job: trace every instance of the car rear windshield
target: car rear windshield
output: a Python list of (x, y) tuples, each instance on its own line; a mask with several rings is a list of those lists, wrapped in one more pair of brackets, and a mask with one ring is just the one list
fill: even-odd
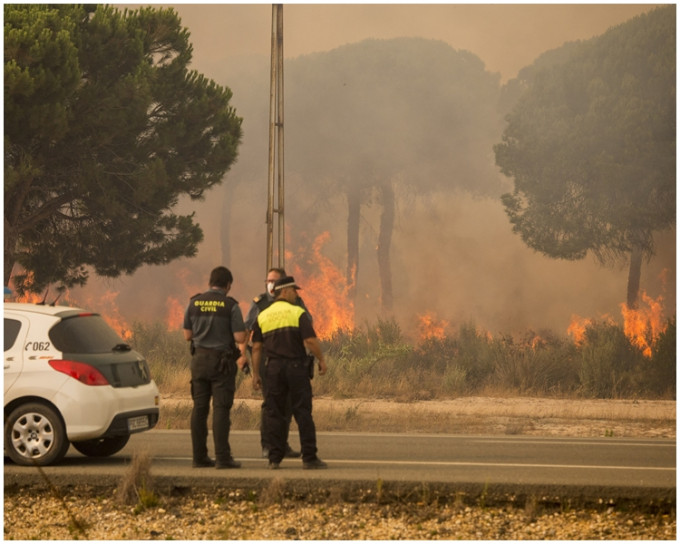
[(54, 326), (49, 333), (50, 338), (55, 348), (64, 353), (101, 353), (110, 352), (116, 346), (124, 342), (119, 336), (104, 320), (101, 316), (94, 314), (88, 314), (65, 318)]

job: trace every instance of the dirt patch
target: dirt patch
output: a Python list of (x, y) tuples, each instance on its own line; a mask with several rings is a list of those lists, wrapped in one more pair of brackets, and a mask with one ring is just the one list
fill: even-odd
[[(515, 434), (541, 436), (593, 437), (598, 436), (668, 438), (676, 438), (676, 401), (554, 399), (519, 397), (510, 398), (472, 397), (435, 401), (420, 401), (407, 403), (377, 399), (336, 399), (321, 397), (314, 399), (314, 416), (318, 431), (350, 431), (444, 433), (459, 434)], [(191, 404), (190, 397), (162, 397), (160, 428), (188, 428), (188, 414)], [(235, 400), (232, 416), (234, 429), (258, 429), (261, 399), (240, 398)]]

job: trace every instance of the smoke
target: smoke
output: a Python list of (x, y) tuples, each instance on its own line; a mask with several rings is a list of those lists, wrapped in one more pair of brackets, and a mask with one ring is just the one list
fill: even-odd
[[(469, 321), (493, 333), (548, 329), (564, 334), (573, 315), (598, 318), (606, 313), (620, 320), (619, 304), (625, 300), (627, 267), (603, 268), (590, 257), (578, 262), (557, 261), (531, 251), (513, 234), (498, 198), (475, 198), (466, 193), (437, 192), (421, 198), (398, 191), (396, 220), (391, 254), (394, 292), (394, 316), (407, 333), (417, 328), (417, 315), (431, 311), (454, 326)], [(181, 301), (207, 287), (209, 271), (222, 263), (231, 269), (236, 279), (231, 293), (246, 310), (252, 298), (264, 290), (265, 267), (267, 155), (268, 69), (272, 8), (267, 5), (182, 5), (174, 6), (190, 30), (194, 51), (194, 68), (233, 90), (235, 110), (244, 117), (244, 139), (238, 162), (227, 175), (225, 185), (207, 194), (204, 202), (180, 202), (180, 211), (195, 212), (206, 237), (196, 259), (184, 259), (163, 267), (145, 267), (130, 277), (111, 280), (93, 278), (85, 289), (72, 291), (74, 300), (91, 300), (104, 291), (116, 292), (121, 315), (129, 322), (166, 319), (170, 297)], [(577, 39), (587, 39), (652, 7), (647, 5), (574, 5), (286, 5), (284, 9), (284, 51), (287, 59), (371, 38), (418, 36), (442, 40), (457, 49), (467, 49), (482, 59), (490, 72), (498, 72), (504, 82), (545, 51)], [(331, 237), (323, 252), (344, 272), (346, 261), (347, 206), (342, 194), (318, 202), (292, 176), (286, 178), (286, 216), (288, 220), (286, 268), (305, 265), (295, 260), (318, 233), (329, 230)], [(381, 316), (376, 247), (380, 207), (373, 201), (362, 208), (359, 275), (355, 323), (371, 322)], [(657, 257), (643, 268), (642, 287), (652, 296), (665, 295), (666, 316), (675, 313), (675, 231), (658, 237)], [(254, 101), (261, 101), (261, 108), (244, 113)]]
[[(588, 39), (655, 7), (649, 4), (535, 4), (528, 5), (496, 4), (390, 4), (375, 5), (286, 4), (284, 8), (284, 53), (287, 59), (318, 51), (325, 51), (369, 38), (387, 39), (399, 37), (422, 37), (444, 41), (456, 49), (472, 51), (484, 60), (489, 71), (501, 73), (504, 81), (515, 76), (522, 67), (532, 63), (539, 54), (569, 41)], [(184, 25), (190, 29), (196, 70), (208, 73), (228, 63), (231, 56), (269, 56), (271, 35), (271, 5), (211, 5), (181, 4), (172, 6), (180, 15)]]

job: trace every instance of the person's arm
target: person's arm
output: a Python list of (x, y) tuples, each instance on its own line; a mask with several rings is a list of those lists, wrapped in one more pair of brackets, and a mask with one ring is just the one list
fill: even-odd
[(240, 309), (238, 305), (234, 305), (232, 311), (232, 331), (234, 339), (239, 351), (239, 356), (236, 362), (239, 369), (242, 371), (248, 362), (246, 354), (246, 345), (247, 335), (243, 321), (243, 317)]
[(193, 337), (193, 333), (192, 328), (191, 321), (189, 317), (189, 307), (185, 311), (183, 319), (183, 334), (186, 341), (191, 341)]
[(262, 342), (253, 342), (252, 349), (252, 361), (253, 369), (252, 373), (253, 377), (253, 388), (258, 391), (261, 387), (260, 366), (262, 358), (263, 346)]
[(256, 297), (252, 303), (245, 318), (244, 323), (247, 330), (252, 330), (254, 324), (257, 319), (259, 312), (259, 308), (255, 302), (258, 297)]
[(319, 374), (322, 375), (326, 373), (327, 367), (321, 346), (312, 325), (311, 318), (308, 312), (305, 312), (300, 315), (299, 322), (300, 331), (305, 349), (313, 354), (318, 361)]
[(238, 333), (234, 333), (234, 339), (236, 343), (240, 353), (239, 357), (237, 360), (237, 365), (240, 370), (244, 369), (248, 362), (246, 351), (246, 343), (247, 335), (245, 331)]
[(303, 340), (306, 349), (310, 352), (316, 357), (318, 361), (318, 366), (320, 376), (321, 375), (325, 374), (327, 370), (327, 366), (325, 360), (319, 341), (316, 337), (310, 337)]

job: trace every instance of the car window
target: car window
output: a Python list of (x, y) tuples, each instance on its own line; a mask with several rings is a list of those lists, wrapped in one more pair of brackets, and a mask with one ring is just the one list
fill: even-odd
[(15, 319), (5, 318), (4, 321), (4, 351), (7, 351), (13, 347), (16, 340), (19, 332), (21, 328), (21, 322)]
[(49, 331), (49, 337), (56, 349), (64, 353), (101, 353), (110, 352), (117, 345), (124, 342), (119, 336), (104, 320), (101, 316), (92, 314), (64, 318)]

